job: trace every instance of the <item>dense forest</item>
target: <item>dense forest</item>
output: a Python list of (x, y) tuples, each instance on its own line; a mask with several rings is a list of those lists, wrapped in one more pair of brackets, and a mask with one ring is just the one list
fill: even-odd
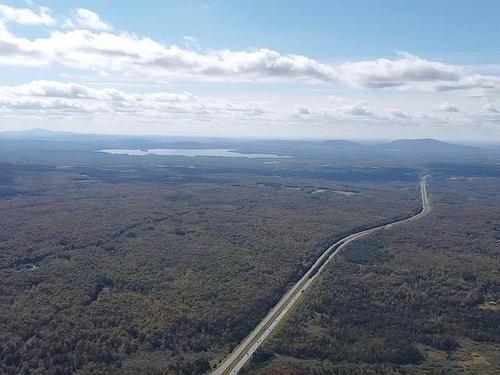
[(481, 177), (467, 178), (442, 175), (433, 177), (430, 183), (431, 198), (434, 202), (433, 211), (422, 220), (398, 227), (352, 243), (335, 262), (330, 265), (314, 288), (303, 297), (303, 302), (290, 317), (283, 327), (255, 356), (246, 373), (258, 375), (269, 374), (453, 374), (458, 373), (481, 374), (497, 374), (500, 370), (500, 298), (500, 184), (499, 178)]
[(337, 180), (348, 170), (305, 166), (301, 169), (286, 160), (282, 168), (262, 161), (176, 158), (153, 158), (101, 157), (101, 161), (54, 156), (54, 161), (43, 154), (39, 162), (1, 163), (0, 239), (0, 374), (66, 374), (155, 373), (190, 374), (203, 373), (215, 365), (251, 330), (294, 280), (298, 278), (331, 240), (355, 228), (406, 215), (418, 209), (418, 188), (415, 171), (408, 168), (352, 169), (353, 177), (347, 181)]

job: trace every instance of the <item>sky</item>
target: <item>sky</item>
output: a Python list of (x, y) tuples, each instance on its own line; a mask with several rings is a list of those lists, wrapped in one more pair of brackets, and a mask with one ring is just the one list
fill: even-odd
[(476, 0), (284, 1), (160, 1), (145, 0), (54, 1), (0, 0), (0, 131), (21, 130), (36, 128), (87, 133), (168, 135), (299, 139), (363, 139), (432, 138), (468, 141), (500, 141), (500, 2)]

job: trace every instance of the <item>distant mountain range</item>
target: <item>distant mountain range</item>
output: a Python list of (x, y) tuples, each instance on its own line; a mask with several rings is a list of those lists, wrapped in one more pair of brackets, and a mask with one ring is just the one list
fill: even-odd
[(398, 140), (382, 145), (385, 150), (404, 151), (408, 152), (409, 151), (430, 152), (441, 151), (447, 151), (452, 152), (468, 150), (470, 151), (475, 150), (479, 150), (479, 147), (473, 146), (460, 145), (444, 142), (430, 138), (424, 139), (402, 139)]
[(354, 148), (361, 148), (365, 146), (361, 144), (356, 142), (344, 140), (328, 140), (326, 141), (321, 142), (321, 145), (332, 147), (347, 149)]
[(63, 142), (84, 145), (87, 149), (106, 148), (138, 148), (142, 149), (153, 148), (183, 148), (188, 149), (229, 148), (236, 149), (240, 152), (247, 153), (259, 152), (264, 153), (276, 153), (284, 155), (307, 156), (332, 156), (342, 154), (365, 155), (370, 154), (383, 155), (404, 155), (430, 158), (436, 155), (451, 156), (455, 154), (463, 156), (481, 154), (484, 150), (479, 147), (454, 144), (429, 138), (423, 139), (401, 139), (389, 142), (374, 143), (368, 144), (345, 140), (308, 141), (304, 140), (252, 140), (191, 137), (143, 136), (83, 134), (68, 132), (57, 132), (39, 128), (25, 131), (18, 131), (0, 132), (0, 139), (21, 141), (26, 140), (34, 142)]

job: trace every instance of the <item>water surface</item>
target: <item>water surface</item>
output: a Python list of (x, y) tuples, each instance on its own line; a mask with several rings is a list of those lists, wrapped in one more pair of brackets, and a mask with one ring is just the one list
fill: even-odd
[(145, 150), (137, 149), (108, 149), (104, 150), (100, 150), (100, 152), (117, 155), (145, 156), (150, 155), (173, 156), (188, 156), (192, 157), (199, 156), (234, 157), (257, 158), (288, 158), (288, 156), (283, 156), (274, 154), (252, 153), (240, 153), (232, 149), (149, 149)]

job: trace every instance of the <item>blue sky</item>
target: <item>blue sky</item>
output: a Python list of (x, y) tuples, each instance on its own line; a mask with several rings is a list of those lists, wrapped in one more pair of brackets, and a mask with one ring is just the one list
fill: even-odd
[(430, 0), (408, 1), (403, 0), (391, 1), (239, 1), (208, 2), (198, 1), (106, 1), (47, 1), (43, 3), (62, 16), (79, 7), (88, 7), (117, 27), (143, 35), (147, 35), (169, 44), (182, 42), (182, 37), (186, 35), (196, 36), (205, 48), (241, 50), (252, 47), (265, 47), (285, 52), (302, 54), (324, 60), (341, 60), (377, 58), (383, 56), (391, 57), (396, 50), (410, 51), (415, 54), (446, 60), (451, 63), (468, 64), (485, 64), (499, 62), (500, 48), (494, 48), (500, 38), (500, 28), (497, 23), (500, 12), (500, 2), (494, 0), (484, 1), (448, 1)]
[(0, 1), (0, 130), (23, 129), (41, 125), (56, 130), (109, 133), (236, 136), (284, 138), (371, 138), (430, 137), (465, 140), (500, 139), (500, 28), (498, 24), (500, 2), (494, 1), (248, 1), (181, 1)]

